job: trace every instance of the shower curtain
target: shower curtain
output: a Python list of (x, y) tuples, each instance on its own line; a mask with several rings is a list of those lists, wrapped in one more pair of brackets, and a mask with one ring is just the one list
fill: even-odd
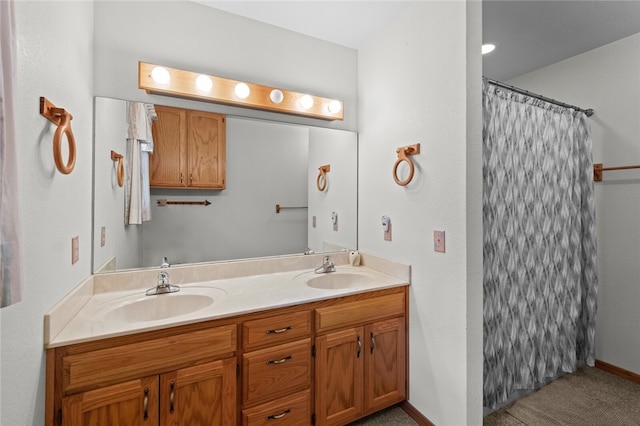
[(484, 406), (493, 408), (509, 399), (516, 390), (531, 389), (562, 372), (573, 372), (581, 364), (593, 365), (595, 358), (594, 347), (597, 285), (595, 212), (590, 129), (585, 113), (558, 106), (495, 86), (485, 80), (483, 84), (483, 142), (484, 342)]
[(0, 1), (0, 286), (0, 308), (20, 301), (22, 296), (23, 282), (22, 250), (19, 187), (18, 183), (16, 125), (16, 104), (15, 100), (16, 76), (16, 43), (14, 5), (14, 1)]

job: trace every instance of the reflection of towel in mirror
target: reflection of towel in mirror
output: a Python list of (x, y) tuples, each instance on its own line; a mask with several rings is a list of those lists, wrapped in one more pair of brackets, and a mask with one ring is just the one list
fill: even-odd
[(146, 107), (144, 103), (134, 102), (127, 101), (127, 134), (129, 139), (134, 139), (146, 141), (152, 141), (151, 124), (151, 118), (147, 111), (152, 111), (155, 116), (155, 109), (151, 110)]
[(127, 168), (125, 192), (125, 224), (140, 224), (151, 219), (149, 172), (149, 152), (153, 152), (153, 140), (151, 126), (152, 121), (158, 119), (153, 105), (135, 102), (127, 102)]

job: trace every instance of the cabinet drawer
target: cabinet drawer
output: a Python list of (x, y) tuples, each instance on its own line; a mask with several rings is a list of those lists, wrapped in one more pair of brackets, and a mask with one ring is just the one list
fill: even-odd
[(242, 415), (242, 426), (266, 426), (270, 425), (281, 426), (297, 426), (310, 424), (311, 419), (310, 396), (310, 392), (307, 388), (307, 390), (272, 401), (249, 409), (243, 410)]
[(301, 338), (308, 337), (311, 331), (311, 311), (302, 311), (263, 318), (255, 320), (247, 321), (243, 322), (243, 346), (245, 351), (263, 346), (270, 346)]
[(311, 349), (310, 345), (311, 339), (302, 340), (248, 353), (243, 355), (243, 376), (242, 399), (244, 407), (259, 403), (310, 387), (311, 363)]
[(317, 309), (315, 314), (316, 332), (321, 333), (329, 330), (361, 324), (388, 317), (404, 315), (405, 309), (405, 293), (398, 293), (352, 302), (344, 303), (332, 306)]
[(109, 348), (71, 355), (63, 357), (63, 392), (68, 393), (85, 390), (187, 366), (201, 360), (226, 357), (236, 352), (237, 342), (236, 325), (227, 325), (170, 336)]

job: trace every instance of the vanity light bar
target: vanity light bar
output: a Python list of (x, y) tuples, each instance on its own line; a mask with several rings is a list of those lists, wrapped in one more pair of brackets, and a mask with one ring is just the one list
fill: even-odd
[(158, 94), (199, 100), (291, 114), (329, 120), (343, 120), (343, 101), (336, 100), (267, 86), (187, 71), (143, 62), (139, 62), (138, 87), (151, 94)]

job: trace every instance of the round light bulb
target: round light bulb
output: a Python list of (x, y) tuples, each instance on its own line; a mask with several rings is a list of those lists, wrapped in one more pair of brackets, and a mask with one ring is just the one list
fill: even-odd
[(196, 86), (199, 90), (204, 91), (210, 91), (213, 85), (213, 83), (210, 77), (205, 75), (199, 75), (196, 79)]
[(245, 83), (241, 83), (236, 84), (234, 91), (236, 95), (237, 96), (242, 99), (244, 99), (248, 97), (250, 93), (250, 89), (248, 85)]
[(482, 53), (483, 55), (489, 53), (493, 51), (496, 47), (494, 44), (483, 44), (482, 47)]
[(340, 101), (336, 100), (332, 100), (329, 104), (328, 109), (330, 113), (334, 114), (339, 113), (342, 109), (342, 105)]
[(151, 73), (151, 77), (156, 83), (161, 84), (165, 84), (169, 83), (170, 79), (170, 74), (168, 70), (166, 68), (162, 67), (154, 67)]
[(304, 95), (300, 100), (300, 104), (304, 110), (309, 109), (313, 106), (314, 102), (313, 98), (309, 95)]
[(270, 99), (273, 103), (278, 104), (279, 104), (283, 101), (284, 97), (283, 93), (280, 89), (275, 89), (271, 91), (270, 95)]

